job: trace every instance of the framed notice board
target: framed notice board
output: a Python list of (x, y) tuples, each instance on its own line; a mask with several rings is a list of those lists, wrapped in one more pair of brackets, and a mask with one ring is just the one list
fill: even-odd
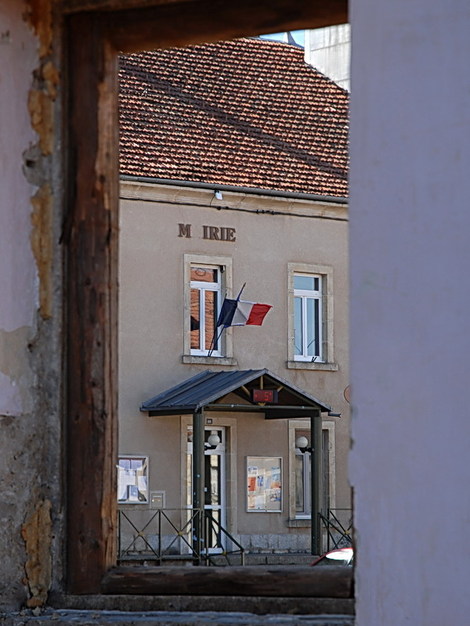
[(148, 479), (148, 457), (144, 456), (133, 456), (120, 456), (118, 460), (118, 502), (122, 504), (146, 504), (149, 502)]
[(282, 512), (282, 457), (267, 457), (249, 456), (247, 459), (247, 512)]

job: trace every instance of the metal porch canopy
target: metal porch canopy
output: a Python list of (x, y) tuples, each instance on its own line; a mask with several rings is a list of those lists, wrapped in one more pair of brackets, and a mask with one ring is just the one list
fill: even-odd
[[(318, 415), (323, 412), (333, 415), (331, 407), (313, 396), (275, 375), (267, 369), (260, 370), (224, 371), (215, 372), (208, 370), (194, 376), (142, 403), (139, 410), (146, 412), (151, 416), (191, 414), (202, 411), (264, 412), (266, 419), (285, 419), (303, 416), (308, 417), (314, 413)], [(277, 392), (276, 402), (262, 403), (253, 401), (252, 393), (253, 389), (273, 390)], [(222, 401), (230, 394), (234, 394), (241, 400), (236, 403)]]
[[(312, 554), (319, 554), (321, 538), (319, 511), (322, 479), (321, 470), (322, 464), (321, 441), (321, 413), (327, 413), (331, 416), (340, 416), (332, 412), (330, 406), (265, 369), (237, 371), (204, 371), (142, 403), (140, 410), (151, 416), (193, 414), (193, 498), (193, 510), (202, 510), (204, 506), (205, 469), (204, 460), (205, 451), (204, 440), (204, 414), (208, 411), (241, 412), (263, 412), (266, 419), (285, 419), (303, 417), (310, 418), (311, 444), (310, 452), (316, 451), (312, 458), (314, 469), (312, 482)], [(202, 528), (198, 521), (193, 528), (193, 546), (196, 553), (200, 554), (202, 538)], [(273, 391), (271, 402), (259, 402), (254, 400), (254, 390)], [(233, 402), (231, 394), (236, 395), (237, 401)]]

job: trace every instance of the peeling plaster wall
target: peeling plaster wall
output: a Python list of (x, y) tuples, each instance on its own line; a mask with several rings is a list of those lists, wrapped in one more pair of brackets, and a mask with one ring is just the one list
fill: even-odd
[[(2, 179), (2, 192), (0, 196), (0, 229), (2, 256), (0, 284), (2, 306), (0, 310), (0, 327), (2, 331), (10, 332), (22, 326), (32, 326), (37, 298), (36, 275), (29, 238), (31, 231), (31, 206), (30, 199), (34, 192), (34, 187), (26, 183), (22, 167), (22, 152), (37, 141), (31, 126), (27, 103), (34, 68), (37, 64), (36, 41), (31, 31), (23, 21), (21, 14), (26, 8), (13, 0), (2, 2), (0, 10), (0, 82), (2, 101), (0, 109), (0, 125), (2, 132), (0, 147), (0, 171)], [(9, 407), (4, 406), (1, 395), (0, 413), (9, 412)], [(13, 412), (19, 411), (16, 405)]]
[[(57, 582), (61, 572), (58, 528), (61, 524), (60, 491), (60, 391), (59, 376), (61, 361), (59, 336), (61, 318), (59, 284), (60, 252), (57, 248), (60, 197), (53, 153), (57, 140), (53, 131), (57, 112), (56, 93), (59, 75), (51, 57), (52, 43), (48, 3), (43, 0), (30, 7), (17, 0), (2, 0), (0, 7), (0, 189), (0, 375), (0, 586), (0, 608), (17, 608), (26, 603), (31, 607), (43, 604), (49, 587)], [(56, 561), (55, 580), (51, 575), (51, 558)]]

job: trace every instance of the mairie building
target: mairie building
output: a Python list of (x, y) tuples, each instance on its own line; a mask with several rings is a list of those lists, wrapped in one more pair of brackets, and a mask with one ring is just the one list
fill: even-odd
[(348, 92), (304, 62), (303, 49), (283, 42), (248, 39), (125, 55), (120, 58), (120, 157), (119, 366), (119, 454), (118, 458), (119, 561), (223, 563), (294, 563), (333, 548), (351, 544), (351, 496), (347, 476), (350, 420), (348, 360)]

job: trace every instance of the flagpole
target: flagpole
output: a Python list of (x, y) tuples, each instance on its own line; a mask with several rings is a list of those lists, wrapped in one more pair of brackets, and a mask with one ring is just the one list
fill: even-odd
[[(211, 357), (213, 351), (216, 344), (218, 343), (225, 328), (225, 326), (222, 326), (222, 328), (220, 332), (217, 337), (218, 328), (216, 324), (216, 326), (213, 335), (208, 353), (208, 357)], [(242, 286), (240, 290), (236, 299), (236, 301), (239, 301), (242, 293), (246, 285), (246, 281)]]
[(217, 326), (216, 328), (213, 335), (208, 353), (208, 357), (210, 357), (216, 344), (219, 340), (225, 328), (223, 325), (222, 328), (219, 334), (216, 339), (217, 331)]
[(245, 282), (240, 290), (240, 291), (236, 299), (238, 301), (239, 301), (242, 293), (246, 285), (246, 282)]

